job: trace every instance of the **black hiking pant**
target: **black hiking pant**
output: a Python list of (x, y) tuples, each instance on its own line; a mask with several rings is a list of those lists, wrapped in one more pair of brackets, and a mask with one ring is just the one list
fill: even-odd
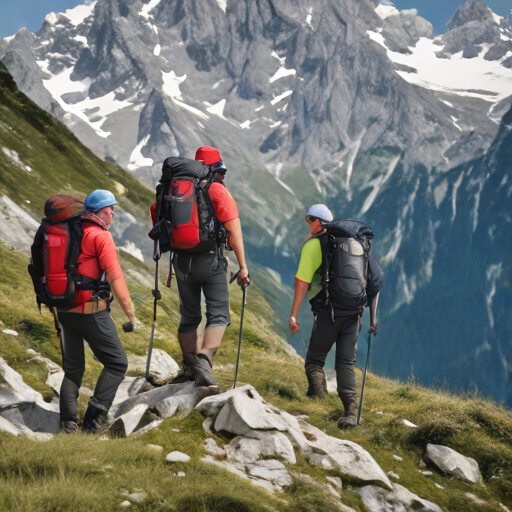
[(178, 332), (183, 333), (191, 332), (198, 328), (202, 320), (201, 305), (201, 290), (205, 296), (207, 321), (206, 326), (228, 326), (230, 322), (229, 307), (229, 293), (226, 275), (227, 265), (224, 259), (218, 257), (216, 252), (211, 252), (189, 254), (181, 253), (174, 255), (173, 263), (179, 292), (181, 318)]
[(93, 396), (89, 400), (89, 404), (98, 409), (108, 412), (119, 386), (123, 380), (128, 367), (127, 357), (119, 339), (115, 325), (109, 311), (105, 310), (97, 313), (89, 314), (59, 312), (58, 316), (62, 331), (63, 367), (65, 373), (60, 392), (60, 412), (62, 421), (77, 421), (77, 400), (85, 368), (84, 338), (96, 357), (104, 367), (97, 382)]
[(359, 332), (359, 315), (336, 317), (333, 323), (330, 307), (326, 307), (315, 316), (315, 320), (305, 361), (306, 375), (316, 370), (324, 368), (326, 358), (333, 345), (336, 344), (336, 350), (335, 365), (338, 394), (346, 410), (350, 403), (355, 402), (357, 397), (355, 373), (354, 369), (356, 360), (356, 345)]

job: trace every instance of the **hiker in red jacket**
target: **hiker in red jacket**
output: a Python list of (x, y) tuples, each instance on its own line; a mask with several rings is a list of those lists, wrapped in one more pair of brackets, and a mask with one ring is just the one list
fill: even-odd
[(109, 286), (131, 324), (138, 328), (139, 323), (135, 316), (127, 285), (121, 269), (113, 239), (108, 230), (112, 222), (117, 202), (111, 192), (104, 190), (95, 190), (85, 199), (85, 211), (82, 216), (83, 236), (76, 272), (77, 276), (86, 276), (96, 280), (106, 280), (104, 292), (79, 290), (71, 307), (58, 307), (58, 317), (62, 332), (63, 366), (65, 374), (60, 391), (60, 411), (65, 433), (74, 433), (77, 429), (77, 398), (85, 369), (84, 338), (96, 357), (104, 366), (99, 378), (93, 395), (90, 399), (83, 423), (83, 430), (94, 433), (102, 430), (106, 421), (108, 411), (127, 370), (127, 357), (120, 342), (116, 327), (110, 314)]

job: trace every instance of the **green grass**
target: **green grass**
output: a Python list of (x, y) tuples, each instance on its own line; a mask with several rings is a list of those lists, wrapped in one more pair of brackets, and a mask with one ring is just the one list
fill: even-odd
[[(437, 503), (444, 511), (465, 512), (476, 508), (465, 493), (471, 492), (489, 504), (479, 510), (500, 510), (499, 503), (512, 507), (512, 412), (480, 397), (452, 395), (446, 392), (370, 376), (366, 390), (362, 429), (341, 433), (335, 425), (342, 412), (339, 399), (331, 394), (324, 402), (305, 398), (307, 384), (301, 358), (286, 351), (280, 334), (284, 334), (280, 319), (284, 309), (269, 306), (281, 297), (272, 290), (272, 280), (263, 268), (254, 270), (255, 279), (249, 290), (245, 315), (242, 354), (238, 381), (252, 384), (267, 401), (292, 414), (307, 414), (309, 422), (333, 436), (357, 442), (371, 453), (385, 472), (392, 471), (400, 475), (399, 483), (421, 497)], [(45, 444), (0, 432), (0, 511), (98, 511), (117, 510), (127, 494), (141, 490), (149, 495), (143, 504), (133, 504), (131, 509), (153, 511), (279, 511), (324, 512), (338, 510), (324, 486), (327, 474), (343, 478), (342, 502), (361, 512), (365, 510), (358, 495), (352, 492), (357, 485), (336, 471), (324, 471), (309, 464), (301, 455), (292, 469), (313, 479), (319, 486), (297, 479), (291, 487), (273, 496), (230, 473), (202, 462), (204, 434), (201, 415), (195, 411), (188, 418), (169, 418), (159, 428), (138, 438), (105, 441), (82, 435), (68, 437), (60, 435)], [(31, 174), (19, 168), (0, 149), (0, 191), (19, 204), (24, 204), (40, 215), (47, 196), (65, 191), (86, 193), (98, 187), (115, 190), (122, 207), (141, 218), (153, 195), (122, 170), (98, 159), (66, 129), (17, 91), (9, 75), (0, 69), (0, 146), (17, 151), (24, 164), (33, 167)], [(27, 257), (0, 243), (0, 328), (17, 330), (17, 337), (0, 332), (0, 355), (49, 401), (53, 391), (45, 384), (48, 372), (42, 363), (30, 361), (25, 349), (32, 348), (61, 365), (59, 341), (49, 311), (38, 312), (27, 270)], [(134, 333), (118, 332), (128, 354), (145, 356), (153, 313), (152, 270), (123, 252), (119, 255), (142, 328)], [(472, 485), (437, 473), (427, 477), (419, 472), (422, 453), (429, 442), (444, 444), (479, 461), (485, 485)], [(231, 323), (216, 357), (214, 370), (224, 390), (232, 386), (236, 359), (242, 294), (236, 284), (231, 286)], [(170, 290), (161, 285), (163, 300), (159, 302), (154, 346), (165, 350), (178, 361), (182, 359), (176, 335), (179, 318), (176, 282)], [(269, 205), (281, 213), (295, 201), (292, 195), (275, 189), (264, 175), (255, 173), (253, 178), (269, 185)], [(92, 389), (102, 368), (86, 348), (86, 369), (83, 385)], [(171, 465), (164, 461), (164, 455), (174, 449), (190, 454), (191, 463)], [(111, 313), (118, 327), (126, 320), (115, 302)], [(88, 396), (79, 396), (79, 415), (84, 413)], [(145, 446), (150, 443), (164, 447), (163, 453), (152, 452)], [(158, 279), (163, 284), (168, 274), (164, 261)], [(393, 158), (393, 151), (372, 156), (376, 160)], [(267, 236), (255, 222), (252, 235)], [(419, 425), (415, 430), (404, 426), (403, 418)], [(187, 474), (183, 479), (174, 475), (180, 470)], [(249, 205), (256, 214), (261, 205)], [(314, 197), (300, 197), (304, 201), (313, 201)], [(402, 461), (394, 460), (393, 454), (403, 457)]]
[[(138, 218), (149, 218), (146, 205), (151, 204), (154, 195), (134, 178), (120, 168), (100, 159), (78, 141), (66, 127), (40, 108), (16, 88), (15, 84), (9, 74), (0, 70), (0, 193), (6, 193), (15, 203), (25, 205), (39, 216), (41, 216), (46, 198), (58, 193), (77, 193), (86, 195), (96, 188), (103, 188), (113, 191), (120, 205)], [(17, 152), (21, 161), (32, 168), (32, 172), (28, 172), (15, 165), (9, 157), (1, 150), (1, 146)]]

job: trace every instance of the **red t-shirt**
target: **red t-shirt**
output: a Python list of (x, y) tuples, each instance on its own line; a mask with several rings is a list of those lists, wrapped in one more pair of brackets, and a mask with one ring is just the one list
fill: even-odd
[[(108, 273), (113, 270), (120, 269), (120, 264), (115, 245), (110, 232), (105, 230), (100, 226), (92, 222), (84, 222), (83, 226), (82, 251), (78, 258), (76, 274), (86, 276), (97, 280), (101, 279), (104, 272)], [(92, 292), (88, 291), (79, 290), (74, 301), (75, 304), (82, 304), (91, 300)]]
[[(216, 216), (220, 222), (225, 223), (238, 218), (239, 216), (236, 204), (232, 196), (223, 184), (214, 181), (210, 186), (209, 191), (209, 195), (213, 204)], [(156, 202), (154, 202), (150, 209), (153, 225), (155, 224), (156, 220)]]

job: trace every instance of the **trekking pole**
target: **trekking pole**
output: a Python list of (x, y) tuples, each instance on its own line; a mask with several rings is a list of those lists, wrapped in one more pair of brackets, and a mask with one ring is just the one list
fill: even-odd
[(366, 381), (369, 364), (370, 353), (371, 343), (371, 338), (372, 334), (370, 331), (368, 334), (368, 347), (367, 351), (365, 367), (361, 391), (360, 400), (358, 411), (357, 422), (357, 426), (361, 425), (360, 424), (360, 420), (361, 416), (365, 385)]
[(160, 254), (158, 250), (158, 243), (157, 239), (154, 243), (154, 251), (153, 258), (156, 263), (155, 278), (155, 287), (152, 291), (152, 295), (154, 296), (154, 309), (152, 326), (150, 335), (148, 348), (147, 353), (147, 359), (146, 368), (145, 379), (148, 380), (150, 368), (153, 345), (154, 334), (156, 321), (157, 311), (157, 301), (161, 299), (161, 293), (158, 288), (158, 274)]
[(239, 367), (242, 339), (242, 334), (243, 324), (244, 312), (246, 301), (246, 291), (248, 284), (242, 287), (243, 294), (240, 321), (239, 339), (238, 348), (237, 360), (235, 372), (235, 377), (233, 387), (232, 389), (236, 389), (238, 371)]

